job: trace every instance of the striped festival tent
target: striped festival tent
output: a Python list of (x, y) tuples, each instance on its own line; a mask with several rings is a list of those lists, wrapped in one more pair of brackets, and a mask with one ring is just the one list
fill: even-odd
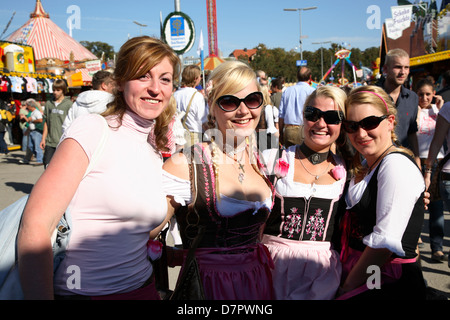
[(30, 14), (30, 19), (21, 27), (10, 35), (6, 40), (10, 42), (31, 45), (33, 48), (36, 60), (40, 60), (46, 58), (58, 59), (62, 61), (70, 61), (72, 53), (74, 61), (95, 60), (96, 56), (71, 37), (65, 32), (49, 18), (49, 14), (44, 11), (41, 1), (37, 0), (34, 12)]
[[(215, 69), (218, 65), (224, 62), (224, 60), (223, 59), (216, 56), (208, 56), (208, 57), (204, 59), (204, 69), (207, 70), (211, 71)], [(200, 62), (196, 65), (200, 66)]]

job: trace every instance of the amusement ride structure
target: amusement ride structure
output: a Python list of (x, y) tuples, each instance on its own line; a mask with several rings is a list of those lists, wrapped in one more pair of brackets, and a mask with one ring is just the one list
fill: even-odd
[(351, 54), (351, 51), (347, 49), (341, 49), (335, 53), (335, 55), (337, 59), (336, 60), (331, 67), (325, 74), (321, 80), (320, 82), (321, 84), (325, 83), (325, 80), (333, 69), (337, 66), (340, 61), (342, 60), (341, 74), (341, 78), (338, 81), (340, 85), (347, 85), (349, 81), (345, 78), (344, 74), (345, 66), (345, 62), (347, 62), (352, 69), (354, 79), (354, 83), (355, 85), (357, 81), (356, 74), (356, 69), (355, 65), (351, 62), (350, 58)]
[(206, 0), (207, 8), (207, 17), (208, 37), (208, 41), (209, 55), (204, 61), (204, 66), (205, 70), (212, 70), (218, 65), (225, 61), (219, 57), (218, 42), (217, 31), (217, 27), (216, 4), (216, 0)]

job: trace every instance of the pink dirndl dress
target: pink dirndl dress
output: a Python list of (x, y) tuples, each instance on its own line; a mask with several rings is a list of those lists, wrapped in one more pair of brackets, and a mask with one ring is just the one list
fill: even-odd
[[(293, 181), (294, 172), (295, 150), (296, 146), (292, 146), (287, 150), (286, 159), (290, 165), (287, 175), (276, 182), (276, 194), (273, 208), (265, 227), (263, 241), (270, 251), (275, 266), (272, 272), (276, 300), (327, 300), (334, 299), (341, 280), (341, 265), (338, 252), (333, 249), (331, 241), (334, 233), (336, 215), (340, 198), (344, 190), (346, 175), (330, 185), (305, 184)], [(335, 161), (339, 164), (343, 163), (341, 159), (335, 155)]]

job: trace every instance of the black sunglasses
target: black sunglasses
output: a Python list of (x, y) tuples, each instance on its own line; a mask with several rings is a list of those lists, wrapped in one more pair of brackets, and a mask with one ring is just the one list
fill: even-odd
[(322, 111), (320, 109), (310, 106), (306, 106), (304, 112), (304, 118), (309, 121), (314, 122), (318, 121), (322, 117), (326, 123), (330, 125), (334, 124), (336, 125), (340, 123), (341, 123), (344, 118), (344, 113), (341, 111), (336, 110)]
[(343, 129), (348, 133), (355, 133), (359, 128), (360, 127), (365, 130), (372, 130), (378, 127), (381, 122), (382, 121), (388, 117), (388, 115), (384, 115), (379, 117), (375, 116), (370, 116), (363, 119), (358, 122), (346, 120), (343, 121), (342, 126), (343, 124)]
[(218, 106), (224, 111), (229, 112), (237, 110), (242, 102), (250, 109), (256, 109), (260, 107), (263, 103), (263, 94), (260, 92), (253, 92), (246, 96), (245, 98), (241, 99), (235, 96), (231, 95), (225, 95), (218, 98), (217, 101)]

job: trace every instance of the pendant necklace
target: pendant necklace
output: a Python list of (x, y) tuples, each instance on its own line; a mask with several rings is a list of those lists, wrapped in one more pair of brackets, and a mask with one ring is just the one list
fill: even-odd
[[(324, 171), (319, 174), (314, 174), (312, 173), (306, 168), (301, 159), (300, 156), (299, 152), (298, 153), (298, 158), (302, 166), (308, 174), (315, 177), (315, 180), (317, 180), (323, 175), (327, 172), (331, 164), (331, 160), (328, 164), (328, 165)], [(298, 152), (300, 150), (298, 148), (297, 150)], [(320, 163), (323, 162), (322, 160)]]
[(316, 152), (308, 147), (305, 143), (302, 143), (299, 148), (305, 157), (314, 165), (319, 164), (326, 160), (328, 158), (329, 154), (329, 150), (326, 152), (321, 153), (317, 152)]
[[(245, 178), (245, 174), (244, 163), (242, 163), (243, 158), (244, 160), (245, 154), (245, 150), (246, 150), (248, 146), (248, 141), (245, 146), (238, 149), (235, 149), (229, 152), (225, 150), (225, 154), (232, 159), (238, 164), (238, 169), (237, 167), (238, 173), (238, 179), (241, 184), (242, 184)], [(241, 159), (237, 159), (237, 154), (239, 153), (242, 152)]]

